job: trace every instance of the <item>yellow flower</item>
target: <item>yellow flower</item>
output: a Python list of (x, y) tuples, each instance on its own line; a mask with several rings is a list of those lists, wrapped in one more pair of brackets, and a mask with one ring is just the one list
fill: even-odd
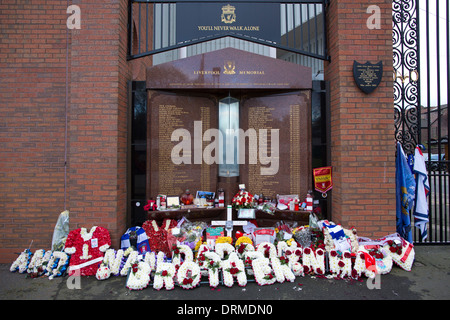
[(194, 251), (198, 251), (198, 250), (202, 244), (202, 239), (200, 239), (196, 244), (195, 249), (194, 247)]
[(237, 247), (242, 243), (246, 243), (253, 244), (252, 240), (248, 237), (247, 236), (243, 236), (239, 238), (238, 238), (235, 244), (235, 247)]
[(232, 243), (232, 239), (233, 238), (229, 237), (221, 236), (223, 237), (219, 237), (216, 239), (216, 243), (227, 243), (231, 244)]

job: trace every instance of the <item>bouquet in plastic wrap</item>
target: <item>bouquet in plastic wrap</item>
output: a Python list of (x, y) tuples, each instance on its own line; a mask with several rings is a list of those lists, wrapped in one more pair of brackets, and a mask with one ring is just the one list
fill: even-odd
[(291, 239), (293, 235), (293, 229), (296, 228), (297, 224), (296, 222), (290, 223), (286, 223), (282, 221), (278, 221), (275, 226), (276, 236), (277, 241), (282, 241)]
[(202, 240), (203, 233), (207, 226), (205, 222), (198, 221), (196, 222), (192, 222), (185, 218), (183, 218), (178, 225), (180, 229), (180, 232), (177, 238), (178, 243), (181, 244), (188, 245), (193, 251), (195, 248), (197, 243)]
[(62, 212), (61, 212), (58, 218), (57, 222), (55, 226), (53, 235), (52, 240), (52, 250), (55, 251), (62, 251), (64, 248), (67, 237), (69, 233), (69, 212), (70, 211), (66, 210)]
[(311, 245), (312, 241), (312, 235), (311, 228), (307, 226), (301, 226), (299, 227), (298, 227), (293, 230), (293, 234), (294, 238), (298, 244), (304, 248), (308, 247)]

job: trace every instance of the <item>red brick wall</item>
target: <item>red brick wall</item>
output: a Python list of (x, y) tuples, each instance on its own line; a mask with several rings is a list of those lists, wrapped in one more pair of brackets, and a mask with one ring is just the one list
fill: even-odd
[(67, 208), (70, 212), (70, 229), (99, 225), (109, 229), (114, 247), (118, 247), (120, 238), (126, 227), (127, 101), (127, 82), (131, 77), (131, 70), (126, 60), (127, 26), (127, 0), (70, 1), (81, 8), (81, 30), (69, 30), (69, 51), (66, 50), (67, 20), (67, 2), (52, 0), (2, 0), (0, 7), (0, 110), (1, 114), (0, 121), (0, 262), (9, 263), (34, 240), (32, 249), (50, 249), (54, 226), (60, 213), (64, 208), (64, 174), (66, 111), (66, 55), (68, 51), (67, 194)]
[(15, 252), (20, 252), (29, 247), (33, 239), (32, 249), (50, 248), (54, 226), (60, 213), (64, 210), (64, 150), (65, 128), (65, 86), (66, 64), (66, 1), (1, 0), (0, 5), (0, 262), (10, 262), (16, 257)]
[(70, 150), (69, 155), (69, 206), (71, 214), (71, 229), (96, 225), (109, 229), (114, 247), (119, 247), (120, 237), (125, 231), (126, 213), (126, 175), (127, 121), (127, 82), (129, 74), (126, 58), (126, 48), (127, 0), (102, 0), (100, 1), (78, 1), (81, 11), (81, 29), (72, 31), (71, 60), (71, 83), (69, 129)]
[[(395, 153), (393, 107), (392, 60), (392, 1), (388, 0), (375, 2), (371, 1), (335, 0), (330, 2), (327, 18), (328, 28), (329, 53), (332, 61), (326, 64), (325, 77), (331, 84), (331, 150), (334, 185), (332, 193), (332, 220), (346, 227), (356, 226), (359, 235), (376, 238), (395, 231)], [(383, 61), (384, 72), (381, 84), (374, 92), (368, 95), (359, 90), (354, 81), (352, 72), (354, 60), (362, 63)], [(366, 23), (371, 14), (367, 12), (367, 8), (374, 3), (381, 8), (381, 29), (370, 30)]]

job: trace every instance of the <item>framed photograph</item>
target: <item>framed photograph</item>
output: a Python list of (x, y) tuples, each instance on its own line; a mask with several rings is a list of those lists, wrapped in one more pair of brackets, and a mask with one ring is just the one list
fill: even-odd
[(196, 198), (214, 199), (215, 197), (215, 192), (201, 191), (197, 191), (196, 196)]
[(170, 209), (176, 209), (180, 207), (180, 200), (178, 196), (168, 196), (167, 199), (167, 208)]

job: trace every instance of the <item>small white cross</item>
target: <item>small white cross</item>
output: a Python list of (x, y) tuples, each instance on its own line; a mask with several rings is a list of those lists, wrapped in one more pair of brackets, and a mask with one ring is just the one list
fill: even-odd
[(234, 226), (243, 226), (247, 225), (247, 221), (233, 221), (232, 218), (232, 206), (228, 204), (227, 209), (227, 220), (225, 221), (211, 221), (211, 225), (214, 226), (225, 226), (225, 230), (227, 231), (227, 235), (228, 237), (232, 237), (232, 231)]

